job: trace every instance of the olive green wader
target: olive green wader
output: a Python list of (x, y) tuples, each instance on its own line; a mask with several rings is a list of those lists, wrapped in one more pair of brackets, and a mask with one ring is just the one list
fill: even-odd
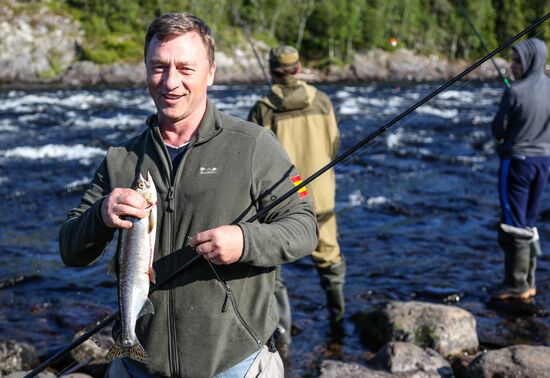
[(508, 299), (512, 298), (521, 299), (526, 299), (536, 294), (535, 278), (536, 262), (536, 257), (541, 254), (540, 240), (536, 228), (520, 228), (504, 224), (500, 224), (498, 232), (498, 241), (505, 254), (505, 275), (502, 284), (492, 293), (492, 297), (496, 299)]

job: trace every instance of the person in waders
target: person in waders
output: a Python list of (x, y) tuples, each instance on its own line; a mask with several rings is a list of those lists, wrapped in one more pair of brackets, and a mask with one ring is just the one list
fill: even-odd
[(498, 153), (500, 158), (499, 181), (499, 195), (502, 215), (498, 230), (498, 242), (504, 253), (504, 280), (492, 293), (493, 299), (526, 299), (536, 295), (535, 274), (537, 256), (541, 254), (540, 238), (536, 225), (536, 221), (544, 188), (548, 180), (550, 167), (550, 78), (545, 75), (544, 70), (547, 58), (547, 48), (543, 40), (533, 38), (513, 46), (511, 70), (515, 80), (513, 86), (504, 93), (497, 113), (492, 124), (492, 133), (498, 141)]
[[(289, 154), (299, 173), (304, 178), (308, 177), (330, 162), (336, 157), (340, 141), (339, 130), (331, 101), (325, 93), (298, 79), (301, 68), (298, 50), (290, 46), (280, 46), (271, 49), (269, 56), (269, 66), (273, 84), (269, 93), (258, 100), (249, 113), (248, 120), (272, 130)], [(337, 224), (335, 212), (335, 174), (332, 168), (300, 191), (304, 195), (311, 195), (316, 210), (320, 231), (320, 241), (311, 255), (320, 277), (320, 282), (325, 294), (333, 330), (340, 330), (345, 308), (343, 288), (345, 280), (346, 266), (337, 238)], [(279, 266), (276, 284), (276, 295), (279, 308), (280, 322), (277, 334), (277, 344), (282, 354), (288, 354), (291, 342), (291, 313), (288, 295)]]

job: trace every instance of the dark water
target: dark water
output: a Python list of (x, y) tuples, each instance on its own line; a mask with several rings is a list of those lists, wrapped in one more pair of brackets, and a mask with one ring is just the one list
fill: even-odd
[[(323, 296), (312, 263), (307, 258), (284, 268), (292, 304), (296, 331), (288, 373), (290, 377), (317, 376), (319, 362), (327, 357), (360, 362), (369, 354), (354, 332), (353, 314), (386, 300), (421, 300), (458, 305), (476, 314), (481, 345), (490, 348), (519, 343), (549, 345), (549, 318), (545, 316), (550, 304), (549, 256), (547, 252), (538, 260), (538, 295), (535, 302), (524, 306), (493, 307), (488, 305), (487, 289), (502, 278), (502, 256), (496, 242), (495, 231), (499, 210), (496, 189), (497, 160), (489, 125), (503, 90), (498, 84), (465, 83), (441, 94), (343, 165), (337, 167), (337, 206), (341, 245), (348, 263), (346, 294), (348, 305), (344, 338), (338, 344), (331, 340)], [(0, 93), (0, 197), (2, 213), (0, 220), (0, 337), (34, 344), (43, 355), (69, 343), (74, 333), (116, 310), (116, 288), (105, 267), (112, 255), (112, 248), (92, 267), (80, 269), (64, 268), (58, 257), (58, 229), (68, 210), (76, 205), (85, 186), (108, 146), (137, 133), (154, 106), (144, 89), (109, 89), (103, 90), (11, 91)], [(340, 123), (343, 151), (436, 88), (432, 83), (409, 86), (381, 85), (323, 87), (333, 100)], [(210, 96), (220, 109), (244, 118), (264, 87), (221, 87), (211, 88)], [(546, 193), (539, 226), (545, 251), (550, 239), (550, 205)]]

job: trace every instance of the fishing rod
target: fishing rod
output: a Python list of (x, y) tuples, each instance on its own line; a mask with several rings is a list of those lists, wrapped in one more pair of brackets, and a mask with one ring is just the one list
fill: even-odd
[[(481, 44), (487, 53), (489, 53), (489, 50), (485, 42), (480, 33), (473, 22), (466, 9), (462, 4), (461, 0), (457, 0), (459, 7), (463, 13), (468, 22), (480, 41)], [(508, 79), (504, 77), (498, 65), (493, 57), (490, 58), (500, 78), (508, 89), (510, 89), (511, 85)]]
[[(484, 57), (479, 59), (460, 73), (429, 94), (425, 97), (389, 121), (372, 133), (340, 155), (334, 160), (323, 167), (289, 191), (266, 206), (258, 211), (255, 215), (249, 218), (246, 222), (252, 222), (257, 220), (267, 214), (267, 212), (313, 181), (325, 172), (336, 165), (379, 136), (387, 132), (391, 127), (414, 111), (464, 77), (485, 62), (508, 47), (513, 43), (543, 23), (550, 18), (550, 12), (511, 38)], [(33, 377), (64, 355), (81, 344), (94, 334), (112, 322), (118, 315), (119, 311), (111, 315), (74, 341), (67, 347), (55, 354), (24, 377), (29, 378)], [(150, 294), (184, 271), (202, 258), (202, 255), (196, 255), (184, 264), (153, 286), (150, 290)]]
[(238, 10), (237, 5), (233, 4), (232, 8), (235, 18), (237, 22), (245, 32), (245, 36), (251, 47), (264, 77), (265, 82), (269, 89), (270, 85), (271, 87), (271, 82), (267, 73), (260, 58), (252, 38), (250, 30), (247, 24), (241, 19), (240, 14)]

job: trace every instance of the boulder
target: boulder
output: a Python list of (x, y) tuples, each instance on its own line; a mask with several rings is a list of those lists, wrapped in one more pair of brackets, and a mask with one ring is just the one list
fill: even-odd
[(419, 346), (433, 349), (446, 358), (458, 357), (464, 353), (476, 352), (479, 344), (476, 329), (476, 321), (474, 316), (466, 310), (450, 305), (441, 305), (415, 301), (405, 302), (394, 301), (383, 304), (373, 310), (358, 313), (355, 319), (360, 336), (365, 345), (375, 350), (387, 343), (393, 341), (400, 341), (411, 342)]
[[(85, 373), (95, 377), (103, 377), (108, 368), (109, 364), (105, 359), (105, 356), (113, 345), (114, 341), (111, 335), (111, 331), (112, 327), (106, 327), (99, 332), (71, 351), (71, 357), (76, 361), (78, 361), (83, 365), (77, 369), (78, 372)], [(82, 335), (85, 331), (81, 331), (76, 334), (74, 339), (76, 339)]]
[(352, 68), (357, 78), (362, 81), (381, 81), (389, 79), (389, 72), (387, 68), (388, 53), (380, 49), (373, 49), (363, 54), (356, 54), (353, 63)]
[(5, 0), (2, 5), (2, 12), (0, 12), (0, 59), (0, 82), (20, 82), (27, 83), (54, 76), (65, 69), (76, 59), (77, 45), (81, 44), (84, 35), (78, 23), (68, 18), (52, 13), (48, 8), (47, 4), (38, 3), (37, 7), (33, 8), (33, 12), (21, 11), (22, 4), (13, 0)]
[(372, 359), (368, 363), (369, 366), (379, 370), (383, 370), (393, 374), (400, 373), (412, 377), (437, 377), (453, 378), (453, 371), (450, 364), (440, 355), (432, 349), (423, 349), (411, 343), (399, 342), (390, 342), (380, 349)]
[[(3, 378), (24, 378), (31, 370), (27, 371), (16, 371), (9, 374), (3, 376)], [(38, 378), (56, 378), (56, 375), (50, 372), (46, 371), (44, 371), (33, 377)], [(64, 376), (64, 378), (69, 377), (71, 376)]]
[(110, 65), (105, 65), (101, 66), (100, 74), (101, 82), (102, 84), (117, 85), (122, 85), (131, 84), (133, 85), (146, 83), (146, 73), (145, 66), (143, 62), (136, 63), (138, 64), (118, 63)]
[(39, 355), (34, 347), (25, 343), (21, 343), (11, 340), (0, 340), (0, 375), (10, 373), (16, 371), (31, 370), (39, 364)]
[(349, 378), (389, 378), (393, 377), (392, 374), (382, 371), (378, 371), (356, 363), (350, 363), (332, 360), (324, 360), (321, 365), (319, 378), (340, 378), (344, 377)]
[(72, 63), (60, 76), (59, 79), (62, 84), (70, 86), (91, 86), (99, 84), (101, 80), (100, 71), (100, 66), (92, 62), (88, 61), (81, 61)]
[(494, 377), (505, 378), (550, 378), (550, 347), (544, 346), (538, 346), (518, 345), (501, 349), (489, 351), (478, 356), (468, 367), (466, 371), (466, 376), (472, 378), (490, 378)]

